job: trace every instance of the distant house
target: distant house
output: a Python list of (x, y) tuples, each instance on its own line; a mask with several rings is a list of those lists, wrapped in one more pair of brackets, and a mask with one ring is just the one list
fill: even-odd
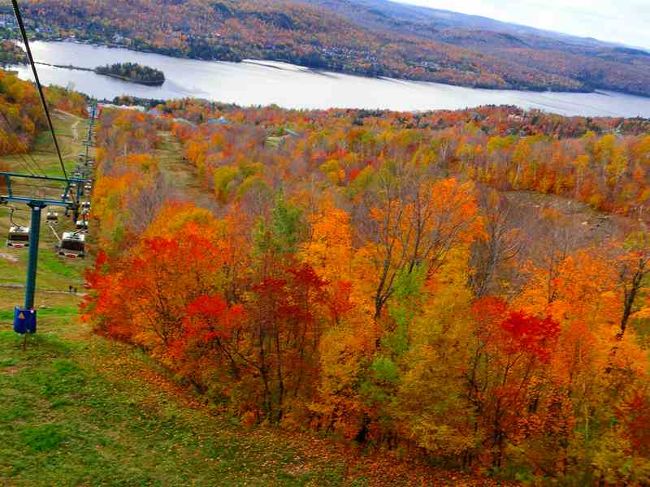
[(159, 117), (163, 115), (163, 113), (159, 110), (157, 108), (153, 108), (147, 111), (147, 113), (148, 115)]
[(192, 127), (196, 127), (196, 124), (184, 118), (175, 118), (172, 120), (176, 123), (189, 126)]
[(147, 112), (145, 107), (136, 105), (132, 106), (126, 105), (104, 104), (98, 104), (98, 106), (100, 110), (107, 109), (112, 109), (129, 110), (138, 111), (143, 113)]
[(300, 134), (292, 129), (284, 128), (282, 130), (283, 134), (281, 135), (271, 136), (267, 137), (265, 143), (266, 147), (276, 149), (280, 147), (284, 144), (287, 139), (298, 137)]
[(16, 26), (16, 22), (15, 18), (13, 14), (9, 14), (3, 13), (1, 14), (0, 15), (0, 27), (14, 27)]
[(228, 119), (223, 116), (219, 117), (221, 118), (214, 118), (208, 119), (207, 123), (210, 125), (229, 125), (230, 123)]

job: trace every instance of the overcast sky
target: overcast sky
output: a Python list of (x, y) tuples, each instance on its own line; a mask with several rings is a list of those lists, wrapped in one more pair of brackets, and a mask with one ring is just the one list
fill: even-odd
[(402, 2), (488, 17), (500, 20), (586, 37), (592, 37), (597, 39), (650, 49), (650, 0), (395, 0)]

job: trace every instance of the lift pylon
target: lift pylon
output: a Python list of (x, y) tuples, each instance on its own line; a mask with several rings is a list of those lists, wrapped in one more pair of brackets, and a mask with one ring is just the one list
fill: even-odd
[[(20, 334), (35, 333), (37, 324), (36, 311), (34, 307), (41, 222), (43, 210), (49, 206), (62, 207), (73, 212), (76, 218), (79, 213), (79, 194), (72, 196), (72, 188), (74, 184), (78, 193), (85, 183), (86, 179), (63, 178), (29, 175), (7, 172), (0, 172), (0, 204), (17, 203), (27, 204), (31, 210), (29, 257), (25, 291), (24, 306), (14, 308), (14, 331)], [(54, 183), (63, 188), (63, 192), (55, 187), (56, 195), (33, 197), (19, 194), (22, 180), (37, 180), (44, 184)]]

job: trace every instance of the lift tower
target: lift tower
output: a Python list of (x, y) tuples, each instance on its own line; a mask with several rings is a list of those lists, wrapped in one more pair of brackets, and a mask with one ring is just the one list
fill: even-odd
[[(14, 315), (14, 329), (18, 334), (36, 333), (36, 311), (34, 307), (41, 221), (41, 216), (44, 209), (50, 206), (63, 207), (77, 216), (79, 208), (79, 193), (86, 181), (85, 179), (63, 178), (29, 175), (7, 172), (0, 172), (0, 205), (5, 205), (9, 203), (18, 203), (25, 204), (31, 209), (30, 232), (28, 267), (26, 281), (24, 306), (15, 308)], [(64, 189), (60, 196), (40, 197), (22, 196), (16, 193), (16, 188), (21, 186), (22, 180), (35, 180), (43, 184), (58, 184)], [(72, 185), (76, 185), (76, 196), (72, 190)]]
[[(35, 83), (64, 178), (21, 174), (8, 172), (0, 172), (0, 204), (17, 203), (26, 204), (31, 210), (29, 258), (24, 306), (15, 308), (14, 321), (14, 330), (21, 334), (36, 332), (36, 313), (34, 306), (40, 233), (41, 217), (44, 208), (51, 206), (64, 207), (67, 211), (72, 210), (76, 221), (79, 211), (79, 203), (86, 180), (81, 178), (70, 178), (65, 167), (45, 96), (30, 46), (19, 5), (17, 0), (11, 1)], [(62, 194), (59, 188), (55, 196), (48, 197), (20, 195), (22, 180), (37, 180), (44, 190), (47, 184), (55, 183), (64, 188)], [(73, 193), (73, 184), (75, 189)]]

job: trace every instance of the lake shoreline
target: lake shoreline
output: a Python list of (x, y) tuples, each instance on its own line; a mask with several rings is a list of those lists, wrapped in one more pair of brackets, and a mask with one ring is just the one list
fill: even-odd
[[(36, 41), (32, 43), (35, 58), (44, 63), (65, 68), (71, 65), (83, 70), (73, 70), (44, 66), (39, 71), (44, 84), (68, 85), (95, 98), (111, 100), (120, 96), (159, 100), (197, 98), (245, 107), (275, 105), (289, 109), (353, 109), (386, 110), (406, 112), (424, 112), (436, 110), (459, 110), (488, 105), (512, 105), (526, 110), (535, 109), (566, 116), (617, 117), (650, 117), (650, 98), (605, 91), (586, 93), (520, 91), (464, 88), (448, 84), (355, 76), (313, 69), (281, 62), (247, 59), (241, 62), (201, 61), (130, 50), (118, 47), (95, 46), (76, 42), (48, 42)], [(151, 86), (125, 81), (94, 73), (95, 66), (111, 64), (130, 62), (150, 67), (165, 73), (166, 81), (163, 86)], [(28, 67), (14, 66), (24, 80), (31, 77)]]
[[(58, 40), (36, 39), (42, 42), (56, 43), (66, 43), (110, 49), (122, 49), (137, 53), (161, 55), (177, 59), (210, 62), (243, 64), (248, 63), (262, 65), (266, 63), (278, 63), (289, 64), (300, 67), (315, 73), (332, 73), (378, 80), (393, 80), (399, 82), (426, 83), (432, 83), (455, 87), (499, 91), (520, 91), (534, 93), (581, 94), (599, 93), (604, 91), (599, 89), (588, 90), (577, 88), (573, 90), (558, 90), (539, 88), (525, 87), (510, 88), (464, 84), (453, 84), (442, 81), (436, 81), (380, 76), (371, 76), (367, 74), (323, 68), (295, 64), (285, 59), (251, 59), (245, 58), (236, 60), (228, 59), (207, 59), (195, 57), (184, 56), (179, 53), (171, 53), (165, 49), (137, 49), (115, 44), (106, 44), (66, 39)], [(650, 97), (622, 91), (616, 91), (618, 93), (650, 99)]]

